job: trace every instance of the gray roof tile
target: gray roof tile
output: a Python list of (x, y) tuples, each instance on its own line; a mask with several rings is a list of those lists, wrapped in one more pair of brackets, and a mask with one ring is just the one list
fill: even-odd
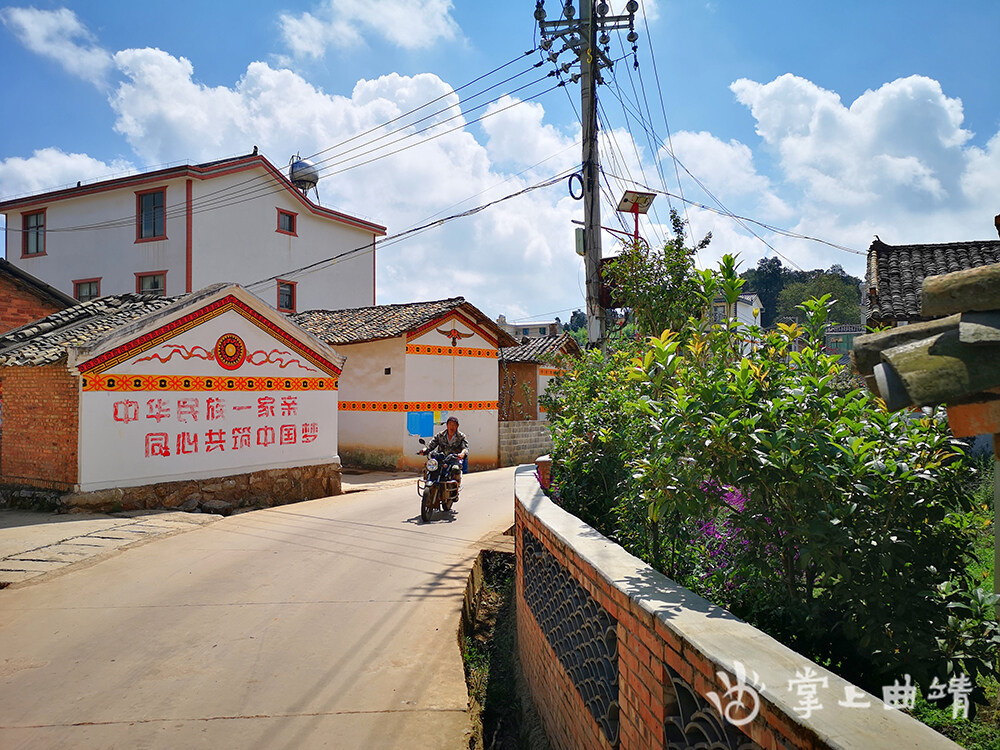
[(890, 323), (898, 321), (918, 321), (923, 319), (921, 312), (921, 286), (926, 276), (939, 275), (1000, 262), (1000, 240), (988, 240), (934, 244), (888, 245), (876, 237), (869, 248), (867, 278), (869, 292), (866, 304), (869, 320), (875, 323)]
[(578, 354), (580, 349), (574, 338), (566, 333), (529, 339), (516, 347), (505, 347), (500, 350), (500, 358), (507, 362), (528, 362), (539, 363), (550, 357), (558, 355), (566, 348), (573, 354)]

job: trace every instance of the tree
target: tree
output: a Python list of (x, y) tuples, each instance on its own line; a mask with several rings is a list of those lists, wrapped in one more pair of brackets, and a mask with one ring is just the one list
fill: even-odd
[(837, 274), (833, 267), (829, 272), (817, 271), (811, 279), (786, 283), (778, 296), (776, 314), (782, 316), (801, 318), (801, 313), (797, 307), (807, 300), (828, 294), (836, 301), (829, 313), (829, 323), (860, 323), (860, 293), (859, 288), (860, 280), (844, 273)]
[(580, 329), (585, 329), (587, 321), (586, 316), (581, 310), (575, 310), (571, 315), (567, 328), (570, 331), (576, 331)]
[(671, 214), (674, 237), (666, 242), (662, 250), (654, 250), (641, 243), (631, 244), (610, 264), (606, 272), (608, 281), (620, 306), (631, 309), (637, 332), (643, 335), (658, 335), (664, 329), (680, 329), (691, 315), (699, 318), (707, 303), (702, 295), (693, 259), (696, 253), (709, 245), (712, 234), (707, 235), (692, 248), (685, 246), (685, 223), (673, 208)]
[(782, 265), (781, 260), (776, 257), (762, 258), (758, 261), (757, 268), (745, 272), (740, 276), (747, 280), (746, 288), (757, 293), (763, 308), (761, 316), (761, 325), (765, 328), (771, 327), (777, 314), (778, 297), (783, 287), (786, 270)]

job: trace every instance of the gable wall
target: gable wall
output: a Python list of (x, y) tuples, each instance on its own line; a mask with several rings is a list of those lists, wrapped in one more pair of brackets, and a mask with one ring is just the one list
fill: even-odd
[(46, 301), (26, 289), (21, 285), (4, 276), (0, 275), (0, 333), (4, 332), (41, 318), (65, 308), (61, 305)]
[(0, 398), (2, 402), (2, 426), (0, 430), (0, 483), (15, 483), (62, 490), (71, 490), (78, 479), (78, 380), (61, 363), (39, 367), (0, 367)]

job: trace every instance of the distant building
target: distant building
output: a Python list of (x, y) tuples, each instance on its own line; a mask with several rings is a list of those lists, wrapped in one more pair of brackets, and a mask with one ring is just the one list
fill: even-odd
[(516, 339), (520, 340), (525, 337), (532, 338), (546, 337), (563, 333), (563, 325), (559, 319), (548, 321), (539, 321), (512, 323), (507, 321), (505, 315), (499, 315), (495, 323)]
[(753, 291), (740, 294), (735, 304), (729, 307), (723, 297), (719, 296), (714, 299), (712, 305), (713, 322), (720, 323), (727, 319), (735, 318), (738, 322), (748, 325), (760, 325), (760, 312), (763, 308), (759, 296)]
[[(9, 263), (80, 301), (121, 293), (149, 293), (174, 296), (220, 282), (237, 282), (280, 311), (372, 305), (375, 301), (375, 240), (386, 233), (383, 226), (322, 206), (310, 199), (255, 149), (253, 154), (201, 164), (178, 166), (2, 201), (0, 207), (7, 220), (5, 253)], [(298, 275), (292, 271), (309, 266), (309, 274)], [(320, 263), (337, 257), (336, 263)]]
[(581, 350), (575, 339), (567, 333), (530, 339), (517, 346), (505, 347), (500, 350), (500, 421), (513, 421), (542, 419), (546, 412), (539, 402), (539, 396), (544, 394), (551, 380), (562, 373), (556, 360), (561, 357), (572, 357), (580, 354)]

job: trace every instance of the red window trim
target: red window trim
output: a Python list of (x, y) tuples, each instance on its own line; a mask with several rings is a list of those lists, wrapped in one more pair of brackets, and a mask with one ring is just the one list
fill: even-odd
[[(135, 191), (136, 201), (136, 214), (135, 243), (141, 243), (157, 241), (162, 241), (168, 239), (166, 232), (167, 186), (162, 186), (157, 188), (140, 191)], [(141, 198), (152, 193), (163, 192), (163, 234), (158, 236), (142, 238), (141, 233), (142, 214), (141, 211)]]
[[(298, 213), (279, 208), (277, 208), (277, 225), (276, 232), (290, 236), (298, 236), (297, 234), (298, 220), (297, 222)], [(292, 232), (281, 229), (281, 217), (283, 214), (291, 216), (294, 229)]]
[[(46, 235), (47, 221), (46, 213), (47, 207), (42, 209), (23, 212), (21, 215), (21, 258), (32, 258), (47, 256), (47, 239)], [(25, 228), (25, 222), (28, 216), (37, 215), (39, 214), (43, 215), (43, 228), (42, 232), (43, 242), (43, 251), (40, 253), (34, 253), (30, 254), (26, 252), (27, 248), (28, 233)]]
[[(276, 279), (276, 286), (277, 297), (276, 302), (276, 309), (280, 312), (296, 312), (297, 302), (297, 282), (283, 279)], [(293, 304), (291, 308), (282, 308), (280, 304), (281, 298), (281, 284), (286, 284), (292, 286), (292, 292)]]
[(78, 284), (90, 283), (97, 282), (97, 297), (101, 297), (101, 292), (100, 290), (102, 277), (97, 277), (95, 278), (89, 278), (73, 280), (72, 282), (73, 286), (73, 295), (75, 299), (79, 300), (78, 289)]
[(136, 280), (136, 293), (142, 293), (141, 288), (141, 278), (146, 277), (162, 275), (163, 277), (163, 296), (166, 296), (166, 280), (167, 270), (161, 270), (159, 271), (136, 272), (134, 273)]

